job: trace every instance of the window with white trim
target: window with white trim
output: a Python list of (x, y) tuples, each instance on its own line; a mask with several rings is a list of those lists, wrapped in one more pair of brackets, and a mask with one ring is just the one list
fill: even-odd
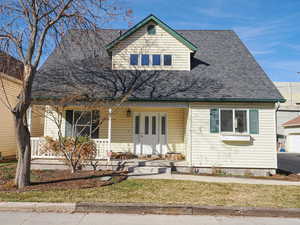
[(221, 109), (220, 112), (220, 130), (221, 132), (240, 133), (248, 133), (248, 110), (246, 109)]
[(99, 111), (95, 110), (91, 111), (67, 110), (66, 110), (66, 117), (65, 132), (65, 136), (84, 136), (94, 138), (98, 138), (99, 136), (99, 122), (100, 118)]

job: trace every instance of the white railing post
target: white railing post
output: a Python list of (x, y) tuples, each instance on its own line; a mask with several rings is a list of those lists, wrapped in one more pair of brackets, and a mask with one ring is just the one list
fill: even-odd
[(27, 118), (28, 128), (31, 133), (32, 121), (32, 107), (30, 106), (27, 110)]
[(112, 126), (111, 122), (113, 121), (111, 121), (112, 117), (111, 119), (112, 115), (112, 110), (113, 109), (109, 108), (108, 123), (108, 152), (112, 151), (111, 150), (111, 124)]

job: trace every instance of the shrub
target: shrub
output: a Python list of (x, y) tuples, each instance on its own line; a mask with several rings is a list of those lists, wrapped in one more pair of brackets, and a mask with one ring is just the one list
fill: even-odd
[(88, 160), (95, 159), (97, 151), (95, 143), (88, 137), (64, 137), (57, 140), (50, 137), (45, 137), (46, 141), (43, 147), (43, 152), (51, 152), (58, 156), (64, 156), (62, 158), (65, 162), (70, 168), (72, 173), (79, 169), (83, 167), (85, 162)]

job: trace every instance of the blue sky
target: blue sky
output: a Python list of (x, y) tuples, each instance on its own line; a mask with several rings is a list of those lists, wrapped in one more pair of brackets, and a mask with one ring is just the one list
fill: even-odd
[[(246, 45), (259, 63), (273, 81), (296, 81), (300, 82), (300, 74), (296, 74), (300, 71), (300, 0), (211, 0), (207, 1), (201, 0), (122, 0), (124, 7), (130, 7), (133, 11), (132, 23), (135, 24), (151, 13), (157, 16), (174, 29), (231, 29), (235, 31)], [(105, 26), (112, 28), (128, 28), (128, 23), (121, 20), (117, 20)]]

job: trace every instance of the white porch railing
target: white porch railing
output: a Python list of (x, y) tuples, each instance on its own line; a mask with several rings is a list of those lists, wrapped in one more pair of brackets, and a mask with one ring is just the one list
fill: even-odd
[[(34, 159), (38, 158), (43, 159), (54, 159), (61, 158), (64, 156), (57, 155), (49, 151), (50, 152), (45, 152), (42, 150), (43, 146), (45, 143), (45, 139), (42, 137), (32, 137), (31, 140), (31, 158)], [(97, 150), (96, 159), (106, 159), (107, 157), (107, 153), (109, 150), (109, 139), (93, 139), (94, 143), (95, 142)]]

